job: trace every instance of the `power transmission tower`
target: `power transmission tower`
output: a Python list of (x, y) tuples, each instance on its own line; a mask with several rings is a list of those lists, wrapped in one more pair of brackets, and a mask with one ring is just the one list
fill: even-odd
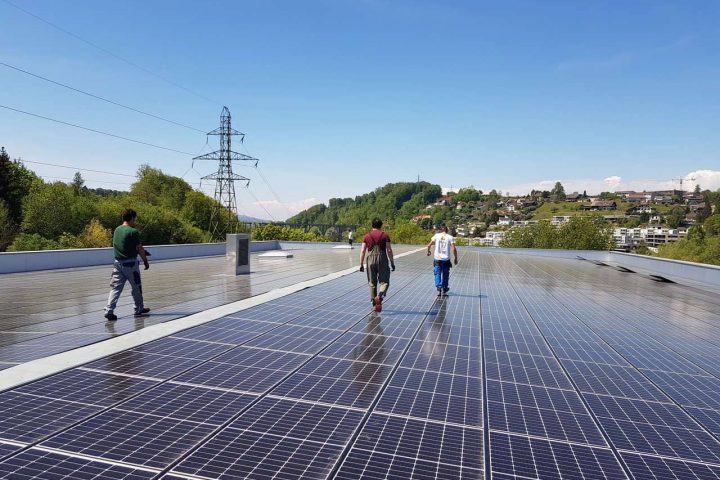
[(212, 160), (220, 162), (217, 172), (200, 178), (204, 180), (215, 180), (215, 198), (216, 202), (212, 209), (210, 223), (210, 232), (214, 240), (222, 240), (227, 233), (236, 233), (239, 227), (239, 222), (234, 183), (236, 181), (244, 181), (246, 188), (250, 182), (249, 178), (233, 173), (232, 168), (232, 161), (246, 161), (253, 162), (256, 167), (259, 160), (250, 156), (232, 151), (231, 144), (232, 136), (240, 136), (242, 144), (245, 135), (231, 127), (231, 115), (228, 107), (223, 107), (220, 127), (206, 134), (220, 136), (220, 150), (193, 158), (193, 163), (197, 160)]

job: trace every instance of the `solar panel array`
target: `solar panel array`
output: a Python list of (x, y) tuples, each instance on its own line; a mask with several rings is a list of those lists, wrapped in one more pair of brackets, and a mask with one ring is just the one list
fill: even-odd
[(716, 304), (704, 295), (683, 296), (682, 287), (660, 284), (579, 261), (553, 260), (465, 251), (451, 274), (452, 296), (437, 300), (426, 257), (418, 255), (401, 260), (382, 314), (372, 314), (362, 275), (348, 276), (4, 392), (0, 392), (0, 478), (195, 479), (267, 478), (572, 479), (720, 479), (720, 334)]

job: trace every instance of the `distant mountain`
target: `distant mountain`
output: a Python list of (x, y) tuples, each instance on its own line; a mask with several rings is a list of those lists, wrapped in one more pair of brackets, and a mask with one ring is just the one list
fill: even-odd
[(258, 218), (245, 215), (238, 215), (238, 219), (242, 222), (253, 223), (272, 223), (268, 220), (266, 220)]
[(376, 189), (372, 192), (352, 198), (330, 198), (328, 205), (320, 204), (309, 208), (288, 219), (287, 224), (366, 224), (376, 216), (386, 221), (396, 219), (410, 219), (424, 211), (426, 206), (435, 202), (442, 194), (441, 186), (426, 182), (402, 182), (392, 183)]

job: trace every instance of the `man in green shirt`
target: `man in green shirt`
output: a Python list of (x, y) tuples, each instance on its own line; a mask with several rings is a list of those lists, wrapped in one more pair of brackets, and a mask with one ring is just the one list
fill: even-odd
[(143, 261), (145, 270), (150, 269), (146, 253), (140, 241), (139, 231), (134, 228), (137, 215), (133, 209), (127, 209), (122, 212), (123, 224), (115, 229), (113, 236), (114, 267), (112, 274), (111, 289), (105, 311), (105, 318), (109, 321), (118, 320), (114, 311), (126, 281), (131, 284), (134, 303), (134, 313), (136, 317), (147, 315), (150, 309), (144, 307), (139, 267), (137, 259), (138, 254)]

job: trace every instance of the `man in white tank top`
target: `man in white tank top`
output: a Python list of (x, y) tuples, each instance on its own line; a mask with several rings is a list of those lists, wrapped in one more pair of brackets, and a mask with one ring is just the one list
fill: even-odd
[(431, 256), (431, 249), (433, 245), (435, 246), (434, 253), (434, 267), (435, 285), (438, 292), (438, 296), (446, 295), (449, 290), (449, 273), (451, 266), (451, 250), (454, 255), (454, 262), (456, 266), (458, 262), (458, 255), (454, 237), (449, 235), (447, 226), (442, 226), (439, 233), (435, 234), (427, 246), (427, 256)]

